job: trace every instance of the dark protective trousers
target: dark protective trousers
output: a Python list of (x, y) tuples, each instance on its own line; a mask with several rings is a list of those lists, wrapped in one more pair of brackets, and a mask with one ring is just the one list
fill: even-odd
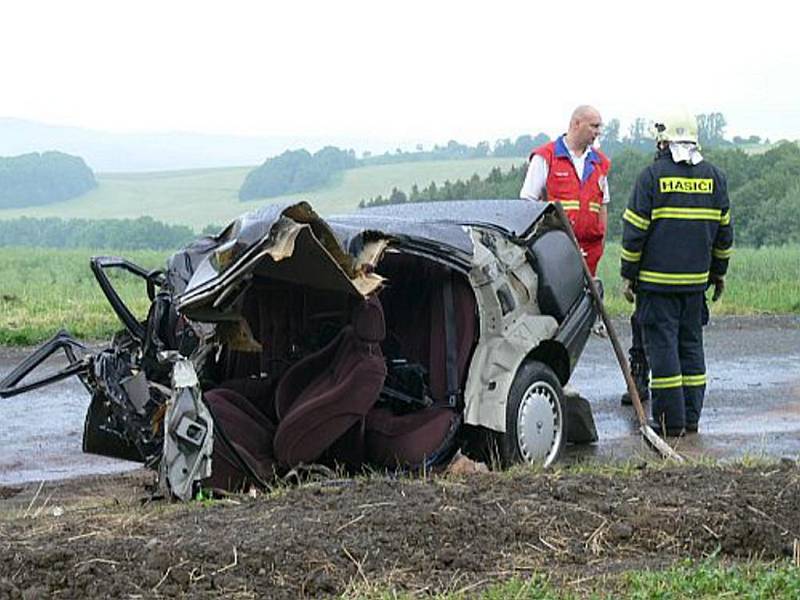
[(638, 295), (639, 305), (637, 312), (642, 329), (645, 348), (651, 371), (652, 417), (659, 423), (663, 423), (667, 428), (679, 428), (697, 424), (702, 410), (706, 380), (702, 333), (704, 296), (702, 292), (666, 294), (640, 291)]
[(630, 350), (629, 350), (631, 361), (638, 360), (642, 361), (646, 364), (646, 356), (644, 344), (642, 328), (638, 312), (640, 303), (638, 293), (635, 298), (635, 307), (630, 319), (631, 330), (632, 338)]

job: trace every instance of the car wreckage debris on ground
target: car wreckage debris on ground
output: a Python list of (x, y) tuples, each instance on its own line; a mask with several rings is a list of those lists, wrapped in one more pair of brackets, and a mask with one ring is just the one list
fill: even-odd
[[(581, 267), (579, 255), (550, 204), (486, 200), (382, 207), (322, 220), (307, 203), (271, 205), (237, 219), (216, 236), (200, 238), (169, 258), (165, 270), (149, 272), (119, 257), (94, 257), (90, 265), (100, 286), (124, 327), (102, 351), (92, 353), (66, 332), (59, 332), (0, 381), (0, 397), (10, 397), (74, 375), (80, 378), (91, 396), (84, 427), (83, 448), (86, 452), (138, 461), (157, 471), (163, 493), (188, 500), (202, 487), (237, 491), (252, 485), (265, 487), (296, 468), (314, 464), (354, 472), (366, 468), (405, 472), (434, 469), (447, 463), (458, 452), (501, 466), (525, 461), (548, 465), (557, 460), (567, 442), (595, 441), (596, 435), (587, 401), (563, 393), (597, 316)], [(138, 320), (115, 292), (106, 271), (121, 268), (141, 277), (152, 304), (145, 321)], [(67, 355), (67, 367), (30, 382), (28, 376), (60, 349)]]

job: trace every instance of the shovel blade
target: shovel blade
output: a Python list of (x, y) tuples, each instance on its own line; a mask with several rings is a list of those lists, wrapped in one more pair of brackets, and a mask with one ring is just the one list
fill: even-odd
[(682, 463), (686, 460), (679, 454), (662, 438), (648, 425), (643, 425), (640, 429), (642, 435), (646, 442), (655, 450), (665, 458), (668, 458), (674, 460), (679, 463)]

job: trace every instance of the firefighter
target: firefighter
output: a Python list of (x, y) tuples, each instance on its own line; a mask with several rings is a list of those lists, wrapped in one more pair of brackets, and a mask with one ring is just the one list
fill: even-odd
[(561, 203), (571, 223), (592, 275), (596, 272), (597, 265), (603, 253), (607, 221), (607, 205), (610, 199), (607, 177), (611, 166), (609, 159), (600, 151), (592, 147), (601, 130), (602, 122), (600, 113), (591, 106), (581, 105), (573, 111), (567, 133), (533, 151), (530, 156), (529, 167), (519, 196), (523, 199), (538, 201), (557, 201)]
[(621, 270), (626, 295), (636, 294), (638, 307), (636, 313), (642, 329), (645, 352), (651, 371), (650, 386), (654, 429), (667, 436), (678, 436), (697, 431), (702, 409), (706, 383), (702, 325), (707, 316), (704, 292), (711, 286), (715, 287), (712, 300), (718, 299), (724, 289), (724, 280), (732, 250), (733, 234), (725, 174), (702, 157), (698, 144), (696, 119), (687, 113), (655, 123), (657, 152), (654, 162), (640, 173), (624, 215)]

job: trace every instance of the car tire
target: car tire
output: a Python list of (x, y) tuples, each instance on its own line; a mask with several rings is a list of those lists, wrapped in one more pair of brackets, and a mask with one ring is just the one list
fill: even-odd
[(520, 367), (510, 389), (506, 413), (506, 431), (499, 445), (503, 462), (506, 466), (517, 463), (529, 463), (547, 467), (554, 463), (561, 455), (565, 446), (567, 434), (566, 421), (566, 408), (563, 391), (558, 379), (552, 369), (544, 363), (536, 361), (527, 361)]

